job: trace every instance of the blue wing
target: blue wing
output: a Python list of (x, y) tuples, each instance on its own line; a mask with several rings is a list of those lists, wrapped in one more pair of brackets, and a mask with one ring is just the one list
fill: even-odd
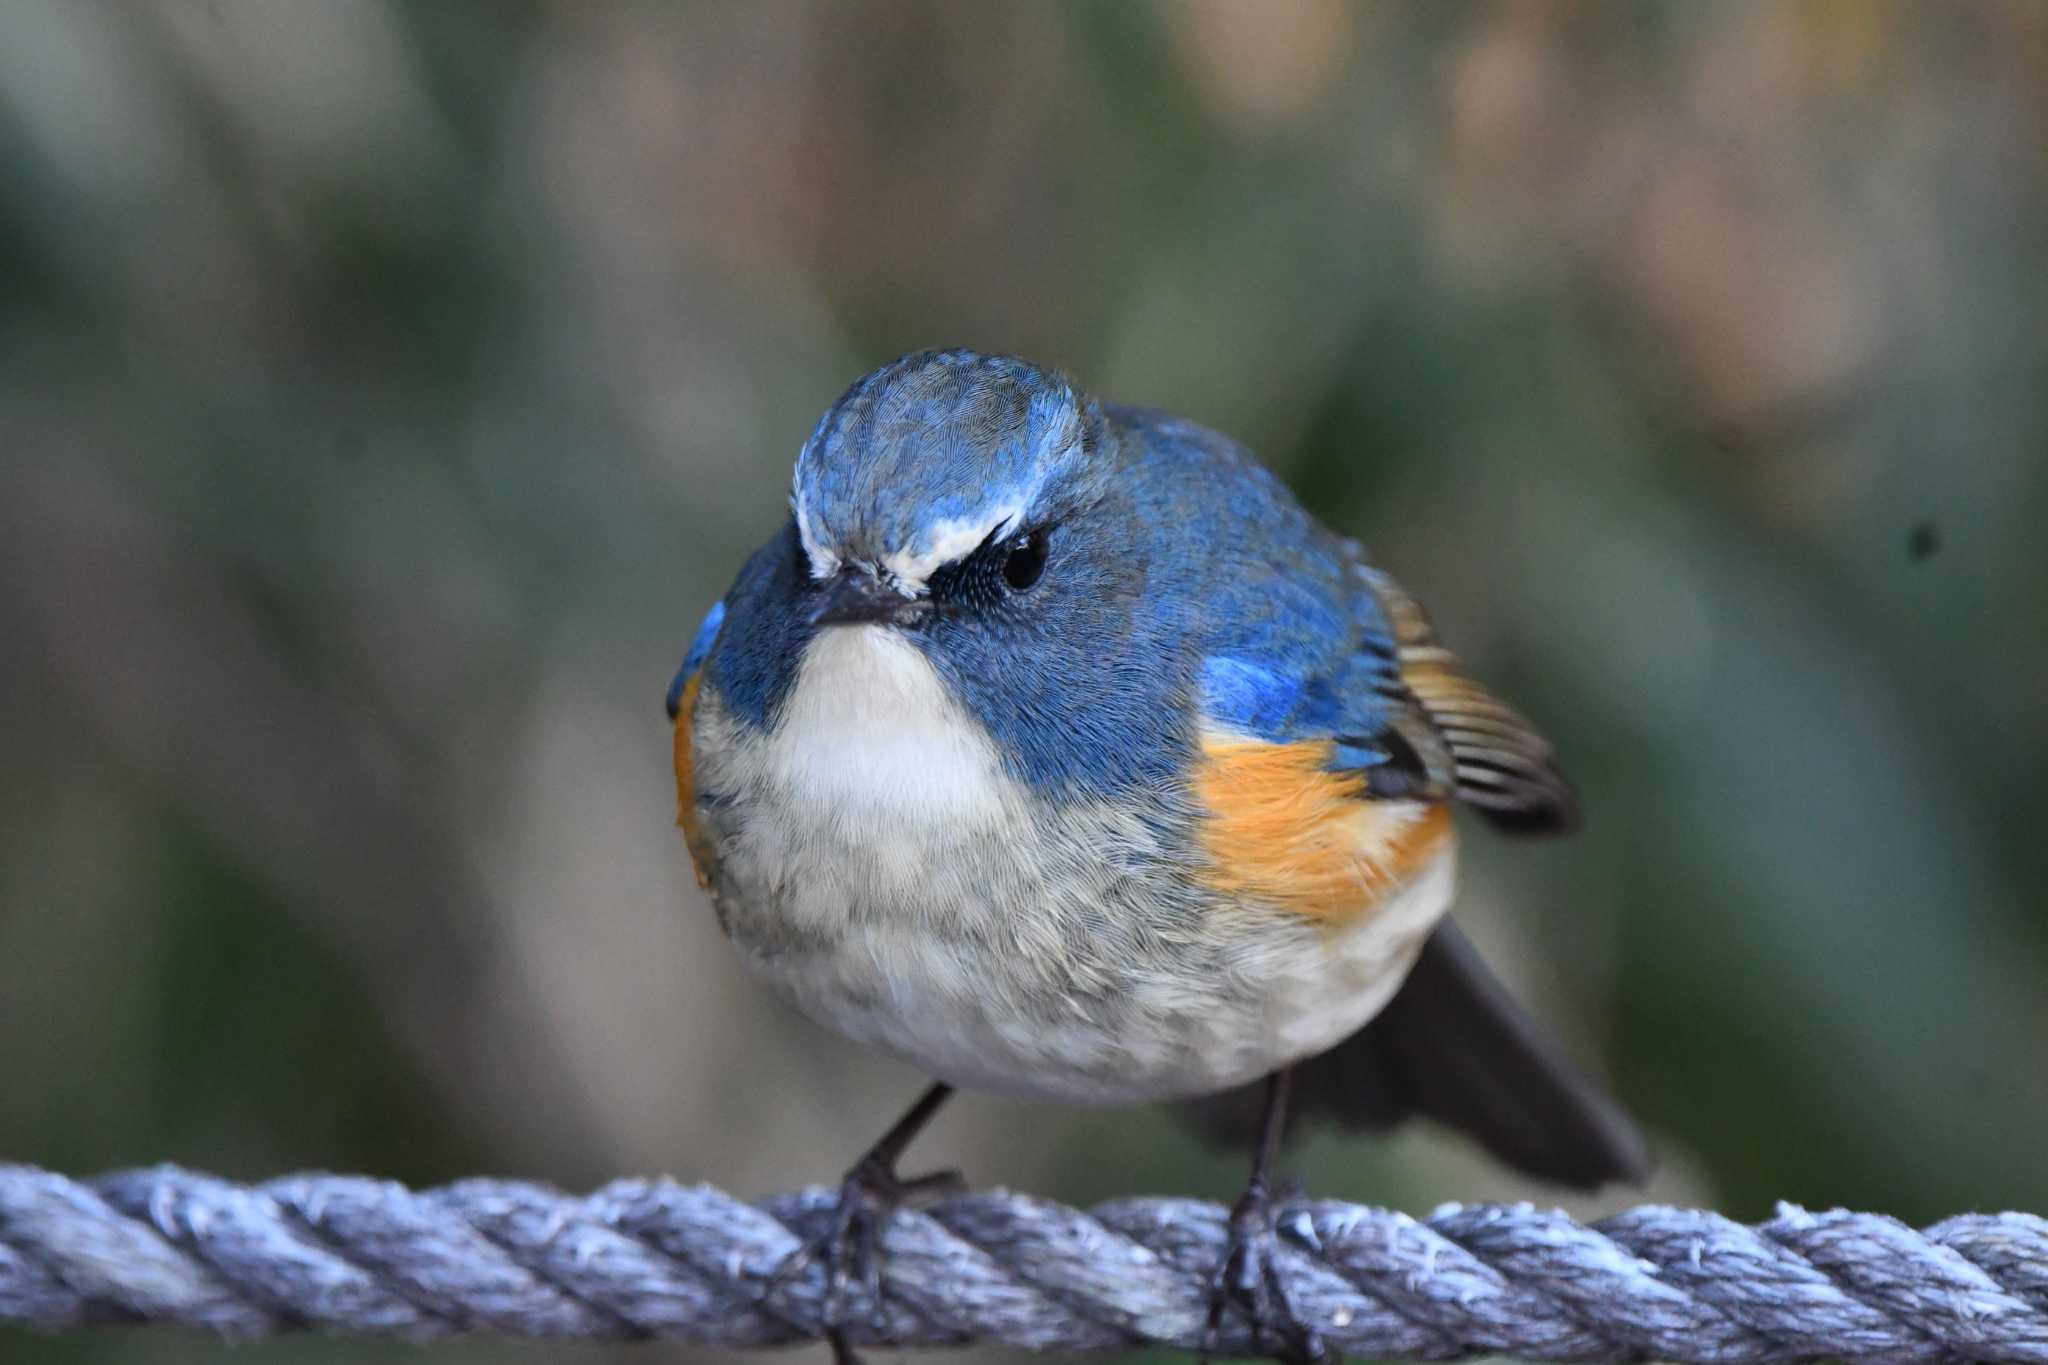
[(1200, 676), (1203, 716), (1215, 728), (1279, 744), (1327, 740), (1331, 745), (1330, 768), (1364, 774), (1370, 795), (1392, 797), (1441, 797), (1449, 793), (1449, 764), (1422, 708), (1402, 681), (1398, 645), (1393, 626), (1350, 546), (1344, 546), (1344, 563), (1328, 565), (1326, 573), (1266, 585), (1271, 599), (1249, 628), (1236, 632), (1203, 661)]
[(1458, 799), (1479, 809), (1504, 829), (1527, 833), (1568, 828), (1576, 822), (1576, 802), (1549, 745), (1531, 723), (1465, 676), (1456, 657), (1440, 645), (1422, 609), (1388, 576), (1365, 564), (1355, 547), (1348, 546), (1341, 614), (1327, 605), (1282, 600), (1259, 627), (1207, 657), (1200, 672), (1204, 715), (1214, 726), (1276, 743), (1327, 740), (1332, 744), (1330, 768), (1363, 774), (1371, 797)]
[(715, 643), (725, 618), (726, 610), (725, 602), (721, 600), (713, 606), (694, 637), (681, 666), (671, 683), (666, 696), (666, 711), (671, 721), (677, 719), (683, 695), (689, 681), (703, 665)]

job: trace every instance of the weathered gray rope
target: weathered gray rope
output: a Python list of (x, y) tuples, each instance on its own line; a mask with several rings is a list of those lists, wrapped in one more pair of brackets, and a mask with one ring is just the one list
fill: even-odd
[[(99, 1323), (173, 1323), (242, 1338), (299, 1330), (422, 1339), (472, 1331), (549, 1338), (667, 1338), (737, 1347), (781, 1345), (817, 1337), (826, 1284), (817, 1267), (763, 1298), (769, 1273), (823, 1223), (834, 1194), (821, 1188), (752, 1205), (706, 1187), (627, 1179), (580, 1198), (516, 1181), (473, 1180), (423, 1192), (360, 1177), (304, 1175), (248, 1187), (166, 1166), (78, 1181), (34, 1168), (0, 1165), (0, 1322), (54, 1331)], [(1886, 1216), (1782, 1207), (1774, 1220), (1748, 1227), (1710, 1212), (1646, 1206), (1588, 1225), (1528, 1206), (1446, 1207), (1422, 1221), (1389, 1210), (1309, 1200), (1286, 1206), (1280, 1269), (1297, 1310), (1344, 1354), (1438, 1360), (1483, 1353), (1570, 1362), (1660, 1360), (1740, 1365), (1834, 1357), (1873, 1362), (2015, 1361), (2048, 1365), (2048, 1220), (2024, 1214), (1964, 1215), (1918, 1232)], [(883, 1232), (883, 1301), (851, 1287), (848, 1335), (857, 1343), (929, 1346), (980, 1342), (1069, 1351), (1200, 1345), (1207, 1275), (1224, 1246), (1225, 1211), (1190, 1199), (1128, 1199), (1083, 1212), (1018, 1194), (990, 1191), (895, 1215)], [(1218, 1347), (1223, 1354), (1259, 1354), (1243, 1324), (1228, 1324)]]

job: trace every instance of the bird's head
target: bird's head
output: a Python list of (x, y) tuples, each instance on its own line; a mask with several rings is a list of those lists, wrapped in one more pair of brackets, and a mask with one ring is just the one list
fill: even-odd
[[(1015, 359), (957, 350), (917, 353), (883, 367), (857, 382), (821, 419), (796, 460), (790, 526), (756, 556), (730, 594), (708, 669), (726, 704), (760, 728), (778, 727), (799, 675), (816, 680), (830, 668), (840, 691), (940, 697), (971, 719), (1013, 773), (1040, 787), (1096, 789), (1159, 775), (1169, 762), (1161, 729), (1177, 679), (1162, 653), (1166, 636), (1152, 553), (1114, 430), (1099, 405), (1062, 376)], [(940, 685), (927, 690), (897, 688), (907, 669)]]
[(993, 628), (1030, 610), (1026, 602), (1045, 584), (1055, 551), (1073, 549), (1065, 524), (1097, 501), (1104, 479), (1099, 412), (1064, 378), (1021, 362), (962, 350), (913, 354), (865, 377), (825, 414), (798, 457), (792, 497), (795, 526), (815, 594), (810, 619), (819, 626), (877, 623), (906, 628)]

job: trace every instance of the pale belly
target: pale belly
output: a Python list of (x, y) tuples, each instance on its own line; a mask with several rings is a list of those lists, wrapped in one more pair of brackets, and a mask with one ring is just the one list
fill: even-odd
[(1205, 1094), (1233, 1087), (1333, 1046), (1365, 1023), (1390, 1000), (1452, 896), (1454, 856), (1451, 846), (1381, 904), (1336, 927), (1230, 902), (1185, 874), (1186, 856), (1156, 831), (1172, 823), (1079, 802), (1048, 806), (1010, 780), (913, 648), (883, 636), (847, 630), (820, 637), (773, 734), (746, 733), (711, 705), (698, 719), (696, 746), (703, 790), (717, 794), (698, 810), (716, 853), (709, 880), (722, 925), (748, 967), (810, 1018), (964, 1088), (1084, 1104), (1126, 1103)]
[(745, 962), (799, 1010), (848, 1037), (886, 1050), (935, 1077), (967, 1089), (1080, 1104), (1132, 1103), (1213, 1093), (1245, 1083), (1334, 1046), (1369, 1021), (1392, 997), (1451, 897), (1453, 855), (1448, 852), (1364, 924), (1340, 935), (1275, 931), (1229, 943), (1159, 943), (1134, 953), (1127, 943), (1106, 954), (1066, 945), (1037, 960), (1023, 959), (1018, 943), (946, 941), (905, 922), (874, 920), (793, 951), (786, 939), (745, 908), (729, 912), (726, 924)]

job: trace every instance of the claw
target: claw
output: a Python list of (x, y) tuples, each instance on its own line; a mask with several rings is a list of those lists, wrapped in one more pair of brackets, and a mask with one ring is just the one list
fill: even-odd
[(1331, 1359), (1326, 1342), (1297, 1315), (1279, 1271), (1277, 1253), (1279, 1236), (1274, 1217), (1274, 1202), (1264, 1181), (1255, 1178), (1232, 1209), (1225, 1252), (1208, 1281), (1209, 1306), (1200, 1360), (1206, 1365), (1217, 1346), (1224, 1314), (1233, 1307), (1248, 1320), (1256, 1347), (1274, 1343), (1277, 1357), (1294, 1365), (1321, 1365)]
[(825, 1262), (827, 1289), (822, 1315), (823, 1334), (833, 1354), (835, 1365), (860, 1365), (859, 1357), (847, 1340), (842, 1325), (845, 1290), (857, 1270), (872, 1308), (881, 1304), (882, 1286), (879, 1243), (882, 1225), (898, 1207), (966, 1189), (961, 1173), (949, 1170), (908, 1179), (897, 1176), (895, 1168), (905, 1149), (954, 1092), (949, 1082), (935, 1082), (848, 1172), (824, 1232), (787, 1256), (770, 1275), (758, 1298), (769, 1298), (821, 1259)]
[(857, 1276), (870, 1304), (880, 1303), (883, 1291), (880, 1240), (883, 1227), (895, 1210), (966, 1190), (966, 1181), (958, 1171), (949, 1170), (903, 1179), (871, 1156), (856, 1164), (843, 1181), (829, 1221), (822, 1232), (784, 1258), (765, 1283), (758, 1297), (769, 1298), (821, 1261), (825, 1267), (827, 1286), (822, 1316), (835, 1365), (861, 1365), (859, 1355), (848, 1342), (841, 1323), (849, 1286)]

